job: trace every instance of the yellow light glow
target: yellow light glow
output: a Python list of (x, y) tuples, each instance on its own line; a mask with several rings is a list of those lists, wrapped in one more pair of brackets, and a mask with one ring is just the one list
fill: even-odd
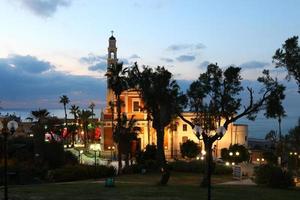
[(232, 156), (233, 156), (233, 152), (230, 152), (229, 155)]
[(226, 162), (225, 165), (228, 166), (231, 164), (228, 162)]
[(201, 154), (204, 155), (206, 155), (206, 151), (205, 150), (201, 150)]
[(236, 152), (235, 155), (238, 156), (241, 154), (238, 152)]

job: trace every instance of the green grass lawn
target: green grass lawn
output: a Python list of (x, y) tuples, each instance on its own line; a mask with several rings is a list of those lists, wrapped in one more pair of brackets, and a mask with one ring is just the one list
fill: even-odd
[[(143, 175), (126, 175), (116, 178), (116, 187), (112, 188), (105, 188), (103, 182), (96, 182), (92, 180), (86, 181), (67, 183), (47, 184), (24, 186), (11, 186), (9, 192), (11, 199), (20, 200), (55, 200), (59, 199), (66, 200), (91, 200), (95, 199), (112, 200), (173, 200), (183, 200), (206, 199), (206, 189), (199, 187), (200, 176), (198, 174), (176, 173), (172, 177), (168, 186), (157, 186), (156, 183), (159, 179), (159, 175), (155, 174)], [(281, 190), (255, 186), (236, 186), (214, 185), (212, 193), (213, 199), (228, 200), (273, 200), (292, 199), (290, 200), (300, 199), (300, 189)], [(214, 183), (231, 180), (231, 176), (214, 176)], [(1, 190), (1, 195), (3, 195), (3, 190)]]

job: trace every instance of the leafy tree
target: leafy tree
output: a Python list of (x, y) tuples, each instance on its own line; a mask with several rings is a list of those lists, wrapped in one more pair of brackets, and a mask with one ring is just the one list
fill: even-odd
[(198, 155), (199, 155), (200, 151), (200, 149), (198, 145), (198, 144), (191, 140), (187, 140), (187, 141), (182, 144), (181, 143), (180, 150), (183, 157), (194, 158)]
[(281, 138), (281, 134), (282, 136), (281, 129), (281, 124), (282, 118), (286, 116), (286, 113), (282, 104), (282, 102), (285, 98), (285, 93), (284, 95), (285, 87), (281, 84), (279, 84), (277, 79), (273, 79), (270, 75), (269, 70), (265, 70), (263, 71), (264, 77), (259, 77), (258, 81), (264, 84), (267, 89), (269, 87), (274, 88), (270, 94), (268, 99), (266, 101), (266, 106), (265, 113), (264, 115), (268, 118), (274, 118), (278, 120), (278, 125), (279, 141)]
[(142, 72), (136, 63), (129, 72), (129, 77), (131, 81), (132, 86), (137, 89), (144, 103), (146, 111), (153, 117), (151, 117), (153, 121), (152, 127), (156, 130), (157, 138), (157, 159), (163, 173), (160, 183), (163, 184), (167, 184), (169, 176), (169, 170), (166, 164), (164, 148), (164, 131), (165, 127), (169, 124), (178, 111), (182, 111), (185, 101), (185, 96), (181, 93), (178, 85), (175, 80), (172, 79), (172, 74), (167, 70), (163, 67), (158, 67), (154, 69), (144, 66)]
[[(123, 63), (119, 63), (115, 64), (112, 64), (108, 67), (106, 75), (107, 77), (109, 90), (110, 88), (114, 93), (116, 101), (117, 115), (117, 124), (116, 128), (113, 133), (114, 134), (114, 138), (119, 138), (120, 136), (122, 120), (121, 115), (121, 108), (122, 104), (121, 97), (122, 92), (128, 89), (127, 76), (126, 77), (127, 69), (128, 68), (123, 68)], [(118, 166), (119, 172), (121, 172), (122, 166), (122, 156), (121, 149), (118, 144)]]
[(200, 74), (199, 78), (191, 84), (187, 93), (188, 101), (191, 111), (195, 113), (196, 117), (192, 122), (186, 119), (178, 112), (179, 117), (193, 128), (195, 128), (197, 137), (203, 140), (207, 154), (206, 155), (207, 166), (202, 185), (208, 186), (208, 199), (210, 199), (211, 191), (212, 145), (215, 141), (221, 139), (230, 124), (243, 117), (254, 120), (257, 112), (265, 106), (267, 100), (270, 96), (271, 92), (276, 88), (276, 85), (270, 85), (270, 87), (264, 87), (261, 91), (261, 96), (255, 100), (254, 97), (254, 90), (247, 86), (247, 90), (249, 94), (249, 103), (242, 108), (240, 94), (244, 89), (241, 83), (242, 78), (240, 74), (242, 68), (231, 66), (224, 70), (223, 70), (216, 64), (211, 64), (207, 66), (207, 72)]
[(287, 39), (283, 45), (282, 43), (282, 48), (277, 49), (274, 56), (273, 57), (273, 61), (276, 65), (276, 67), (283, 67), (287, 69), (288, 73), (287, 79), (288, 78), (293, 77), (296, 81), (298, 85), (298, 91), (300, 94), (300, 48), (298, 42), (298, 36), (294, 36), (292, 37)]

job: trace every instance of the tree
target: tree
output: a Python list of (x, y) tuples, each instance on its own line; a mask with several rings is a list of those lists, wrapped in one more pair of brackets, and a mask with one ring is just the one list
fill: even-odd
[[(120, 134), (122, 120), (121, 117), (121, 108), (122, 104), (121, 97), (122, 92), (128, 89), (128, 85), (127, 81), (128, 81), (126, 74), (127, 72), (127, 68), (123, 68), (123, 63), (119, 63), (115, 64), (112, 64), (108, 67), (106, 75), (107, 76), (108, 84), (108, 88), (112, 90), (114, 93), (116, 101), (117, 115), (117, 124), (116, 128), (113, 133), (114, 137), (115, 138), (119, 138), (121, 133)], [(118, 166), (119, 172), (121, 172), (122, 166), (122, 156), (121, 149), (118, 144)]]
[(279, 142), (281, 139), (281, 124), (282, 118), (286, 116), (286, 113), (282, 104), (282, 102), (285, 98), (285, 93), (284, 95), (285, 88), (286, 87), (281, 84), (279, 84), (277, 79), (273, 79), (270, 75), (269, 70), (264, 70), (263, 72), (264, 76), (259, 78), (258, 81), (264, 84), (266, 88), (270, 87), (275, 89), (270, 93), (269, 97), (266, 101), (266, 107), (264, 115), (268, 118), (274, 118), (278, 120), (278, 124)]
[(79, 113), (78, 115), (83, 127), (84, 135), (84, 147), (87, 148), (87, 143), (88, 137), (87, 139), (88, 129), (89, 119), (92, 115), (91, 111), (90, 110), (86, 110), (82, 109)]
[(283, 67), (287, 69), (288, 73), (287, 79), (288, 78), (293, 77), (296, 81), (298, 85), (298, 91), (300, 94), (300, 48), (298, 44), (298, 36), (294, 36), (292, 37), (287, 39), (283, 45), (282, 43), (282, 48), (277, 49), (274, 56), (273, 57), (273, 62), (275, 63), (276, 67)]
[(187, 141), (182, 144), (181, 144), (180, 148), (182, 156), (182, 157), (195, 158), (198, 154), (199, 156), (200, 150), (200, 149), (198, 145), (198, 144), (191, 140), (187, 140)]
[(92, 116), (92, 121), (93, 119), (94, 114), (95, 116), (94, 112), (95, 104), (94, 102), (91, 102), (89, 106), (90, 110), (91, 108)]
[(160, 183), (163, 184), (167, 184), (169, 177), (169, 170), (165, 160), (164, 143), (164, 129), (171, 121), (176, 114), (177, 111), (182, 111), (185, 101), (185, 96), (181, 93), (178, 85), (175, 80), (172, 79), (172, 74), (167, 70), (163, 67), (158, 67), (154, 69), (144, 66), (142, 71), (140, 71), (138, 66), (136, 63), (129, 72), (129, 77), (132, 82), (131, 83), (132, 87), (136, 88), (140, 95), (145, 105), (145, 108), (149, 113), (152, 117), (153, 122), (152, 125), (156, 131), (157, 137), (157, 159), (161, 169), (161, 172), (163, 172)]
[[(67, 115), (66, 106), (70, 101), (68, 97), (66, 95), (62, 95), (60, 98), (60, 101), (59, 102), (63, 104), (65, 116), (65, 124), (64, 124), (66, 128), (68, 127), (67, 119)], [(67, 129), (67, 134), (66, 137), (68, 136), (68, 131)]]
[(123, 113), (121, 122), (120, 133), (119, 138), (116, 138), (117, 143), (120, 145), (121, 153), (125, 155), (125, 166), (128, 167), (129, 165), (129, 157), (132, 158), (132, 156), (131, 145), (134, 140), (137, 140), (137, 136), (140, 131), (140, 127), (137, 127), (136, 124), (137, 120), (135, 119), (134, 118), (134, 114), (128, 121), (127, 115)]
[(211, 64), (207, 66), (207, 72), (200, 74), (199, 78), (191, 84), (187, 93), (189, 109), (195, 113), (196, 117), (192, 122), (186, 119), (178, 112), (179, 117), (193, 128), (195, 129), (197, 138), (203, 139), (206, 152), (206, 168), (202, 185), (204, 186), (208, 186), (208, 199), (211, 199), (211, 185), (212, 151), (212, 147), (214, 142), (221, 139), (228, 128), (230, 124), (243, 117), (254, 120), (257, 112), (265, 106), (266, 101), (269, 97), (271, 92), (275, 89), (275, 85), (270, 85), (270, 87), (266, 87), (261, 90), (261, 96), (255, 100), (254, 97), (254, 90), (247, 86), (247, 90), (249, 94), (249, 103), (242, 108), (240, 94), (244, 89), (241, 83), (242, 78), (240, 74), (242, 68), (231, 66), (224, 70), (223, 70), (216, 64)]
[(72, 105), (71, 105), (70, 109), (70, 113), (73, 114), (75, 122), (77, 121), (78, 117), (79, 110), (79, 106), (78, 106), (74, 104)]
[(74, 147), (75, 139), (75, 134), (77, 130), (77, 122), (79, 111), (79, 106), (77, 106), (74, 104), (72, 105), (71, 105), (70, 109), (70, 113), (73, 114), (74, 118), (74, 120), (76, 124), (74, 124), (70, 127), (69, 127), (72, 134), (72, 147)]

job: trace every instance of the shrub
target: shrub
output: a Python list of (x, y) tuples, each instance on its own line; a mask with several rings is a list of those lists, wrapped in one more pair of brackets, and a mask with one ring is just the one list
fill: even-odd
[[(242, 145), (234, 144), (235, 145), (231, 145), (228, 149), (226, 148), (221, 149), (221, 156), (222, 160), (232, 162), (239, 163), (244, 161), (248, 161), (250, 157), (250, 155), (247, 148), (246, 147)], [(238, 154), (240, 155), (236, 155), (236, 152), (240, 153)], [(230, 152), (232, 152), (232, 155), (230, 155)]]
[(200, 152), (200, 147), (199, 149), (198, 144), (191, 140), (187, 140), (187, 141), (183, 143), (180, 147), (181, 152), (182, 156), (182, 157), (195, 158)]
[(64, 154), (64, 165), (74, 165), (79, 164), (78, 159), (73, 153), (69, 151), (65, 151)]
[(142, 170), (142, 168), (147, 170), (148, 171), (153, 171), (157, 170), (159, 166), (156, 160), (156, 157), (157, 149), (155, 145), (147, 145), (145, 151), (142, 151), (137, 154), (137, 159), (136, 157), (137, 163), (140, 167)]
[(58, 142), (53, 142), (49, 143), (45, 143), (44, 148), (44, 159), (48, 164), (50, 169), (52, 169), (60, 167), (64, 164), (64, 151), (63, 144)]
[(268, 164), (266, 165), (262, 165), (256, 168), (255, 169), (255, 182), (259, 185), (264, 185), (275, 188), (286, 188), (295, 186), (292, 175), (290, 172), (282, 170), (281, 168), (273, 165)]
[(48, 175), (48, 179), (51, 181), (60, 182), (72, 181), (79, 180), (95, 178), (100, 178), (111, 177), (115, 175), (116, 171), (114, 167), (110, 166), (106, 166), (102, 165), (98, 166), (95, 169), (95, 166), (83, 165), (75, 165), (71, 166), (66, 166), (50, 171)]

